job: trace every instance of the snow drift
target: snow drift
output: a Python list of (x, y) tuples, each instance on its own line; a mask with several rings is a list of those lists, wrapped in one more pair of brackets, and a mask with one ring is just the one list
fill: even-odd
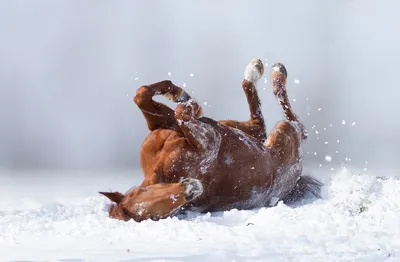
[[(323, 189), (323, 199), (308, 198), (301, 202), (288, 206), (281, 202), (276, 207), (242, 211), (234, 210), (226, 212), (201, 214), (192, 213), (159, 221), (125, 222), (110, 219), (107, 212), (109, 201), (94, 192), (94, 188), (98, 186), (88, 182), (80, 187), (68, 187), (80, 192), (73, 196), (59, 197), (64, 194), (56, 188), (53, 193), (48, 191), (49, 186), (36, 182), (14, 185), (10, 182), (2, 181), (1, 189), (15, 190), (15, 194), (3, 195), (0, 207), (0, 261), (35, 261), (40, 260), (63, 261), (225, 261), (323, 261), (396, 261), (400, 255), (400, 180), (394, 177), (390, 178), (354, 174), (345, 168), (330, 177)], [(42, 189), (46, 198), (39, 200), (32, 199), (22, 194), (29, 186)], [(132, 186), (132, 178), (127, 177), (118, 181), (122, 184)], [(105, 182), (103, 186), (97, 190), (108, 188)], [(91, 196), (84, 195), (93, 192)]]

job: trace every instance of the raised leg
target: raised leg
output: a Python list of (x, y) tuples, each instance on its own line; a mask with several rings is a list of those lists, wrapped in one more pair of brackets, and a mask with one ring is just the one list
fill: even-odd
[(271, 75), (273, 86), (273, 92), (277, 99), (284, 113), (287, 120), (293, 122), (297, 124), (301, 130), (302, 135), (303, 139), (307, 139), (307, 132), (304, 128), (303, 124), (299, 121), (298, 117), (294, 113), (291, 107), (287, 93), (286, 87), (287, 71), (283, 64), (279, 63), (273, 65)]
[(134, 98), (134, 102), (135, 102), (142, 112), (147, 122), (149, 130), (152, 131), (156, 129), (162, 128), (175, 130), (179, 129), (176, 123), (174, 116), (174, 111), (167, 106), (161, 103), (157, 102), (152, 99), (154, 95), (164, 95), (166, 98), (175, 102), (183, 102), (189, 100), (190, 96), (181, 88), (176, 86), (169, 80), (165, 80), (157, 83), (152, 84), (148, 86), (142, 86), (138, 89)]
[(307, 136), (303, 126), (292, 110), (291, 107), (285, 86), (287, 77), (287, 72), (285, 68), (281, 63), (273, 65), (271, 74), (273, 86), (273, 91), (284, 113), (287, 120), (278, 123), (270, 134), (265, 144), (270, 148), (278, 166), (294, 164), (301, 162), (301, 152), (300, 148), (302, 142)]
[(118, 219), (126, 221), (133, 219), (139, 222), (148, 219), (159, 220), (173, 215), (178, 212), (181, 207), (200, 196), (203, 192), (203, 187), (200, 181), (196, 179), (187, 178), (178, 183), (156, 184), (144, 187), (139, 187), (130, 191), (125, 195), (118, 192), (99, 192), (115, 203), (110, 209), (109, 213), (112, 218)]
[(256, 82), (262, 75), (264, 71), (263, 64), (261, 60), (257, 59), (253, 59), (248, 65), (245, 70), (245, 78), (242, 83), (242, 87), (247, 99), (248, 104), (250, 113), (250, 120), (242, 122), (233, 120), (229, 120), (219, 121), (221, 124), (235, 128), (236, 128), (258, 139), (262, 142), (266, 141), (267, 135), (264, 119), (262, 113), (261, 108), (261, 104), (256, 87)]
[(298, 181), (302, 172), (302, 141), (307, 137), (303, 126), (297, 117), (293, 112), (290, 105), (285, 85), (286, 83), (287, 73), (285, 67), (281, 64), (275, 64), (272, 68), (272, 73), (273, 91), (284, 113), (287, 120), (279, 122), (268, 136), (268, 138), (264, 144), (269, 148), (277, 169), (276, 180), (275, 184), (281, 186), (280, 194), (278, 197), (281, 199), (290, 194)]

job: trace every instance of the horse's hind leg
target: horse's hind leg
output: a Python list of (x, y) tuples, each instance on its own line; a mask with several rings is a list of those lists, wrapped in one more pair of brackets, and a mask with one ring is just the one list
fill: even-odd
[(287, 120), (278, 123), (269, 135), (265, 143), (265, 144), (270, 150), (277, 169), (277, 179), (279, 179), (279, 183), (283, 190), (281, 197), (282, 197), (290, 192), (296, 184), (302, 172), (302, 150), (301, 145), (306, 136), (303, 126), (292, 110), (289, 101), (285, 85), (286, 83), (287, 73), (285, 67), (281, 64), (277, 64), (272, 67), (272, 73), (273, 91), (278, 100)]
[(314, 178), (307, 176), (301, 176), (302, 172), (302, 161), (303, 163), (301, 143), (307, 138), (307, 133), (304, 127), (298, 118), (294, 113), (291, 108), (288, 97), (285, 84), (286, 84), (287, 72), (284, 66), (278, 63), (272, 67), (272, 71), (273, 91), (281, 106), (287, 120), (278, 123), (269, 136), (265, 144), (270, 148), (273, 159), (277, 166), (277, 174), (276, 178), (278, 181), (274, 184), (280, 186), (280, 194), (279, 198), (286, 202), (290, 202), (299, 200), (304, 197), (306, 193), (310, 193), (316, 197), (320, 197), (321, 188), (323, 184)]
[(283, 64), (278, 63), (274, 65), (273, 64), (271, 76), (273, 85), (273, 92), (277, 99), (284, 113), (287, 120), (296, 124), (300, 129), (302, 138), (305, 139), (307, 138), (307, 131), (305, 130), (303, 125), (293, 111), (291, 107), (287, 93), (286, 87), (287, 71)]
[(232, 127), (236, 128), (258, 139), (262, 142), (266, 141), (267, 135), (264, 119), (262, 113), (261, 108), (261, 104), (256, 87), (256, 82), (262, 75), (264, 71), (263, 64), (261, 60), (257, 59), (253, 59), (248, 65), (245, 70), (245, 78), (242, 83), (242, 87), (247, 99), (248, 104), (250, 113), (250, 120), (243, 122), (233, 120), (229, 120), (219, 121), (221, 124)]
[(307, 136), (303, 126), (292, 110), (287, 93), (285, 83), (286, 85), (287, 72), (284, 66), (278, 63), (273, 66), (271, 75), (273, 84), (273, 91), (284, 113), (287, 120), (278, 123), (270, 134), (265, 144), (270, 148), (278, 166), (287, 165), (298, 163), (301, 161), (301, 143)]
[(174, 116), (174, 111), (167, 106), (161, 103), (157, 102), (152, 99), (154, 95), (164, 95), (166, 98), (175, 102), (183, 102), (189, 100), (190, 96), (181, 88), (176, 86), (169, 80), (165, 80), (157, 83), (152, 84), (148, 86), (142, 86), (138, 89), (134, 98), (134, 102), (135, 102), (142, 112), (147, 122), (149, 130), (153, 131), (156, 129), (163, 128), (175, 130), (179, 129), (176, 123)]

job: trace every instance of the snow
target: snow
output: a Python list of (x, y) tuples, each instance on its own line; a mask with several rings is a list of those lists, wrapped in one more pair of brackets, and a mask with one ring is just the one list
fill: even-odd
[(125, 222), (110, 219), (107, 214), (108, 200), (96, 193), (101, 190), (119, 190), (124, 191), (139, 183), (141, 179), (139, 172), (116, 172), (101, 174), (92, 173), (48, 172), (37, 174), (30, 172), (20, 174), (4, 171), (0, 177), (0, 190), (2, 197), (0, 204), (0, 256), (2, 261), (169, 261), (369, 261), (398, 261), (400, 256), (400, 180), (396, 178), (382, 178), (372, 175), (361, 175), (343, 167), (331, 175), (324, 175), (320, 177), (326, 185), (323, 189), (323, 198), (318, 200), (309, 198), (290, 207), (280, 202), (276, 207), (243, 211), (233, 210), (225, 212), (203, 214), (193, 213), (159, 221)]

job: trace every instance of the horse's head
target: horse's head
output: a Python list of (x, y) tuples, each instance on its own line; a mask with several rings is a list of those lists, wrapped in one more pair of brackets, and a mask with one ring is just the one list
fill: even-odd
[(101, 194), (105, 196), (113, 202), (109, 210), (109, 214), (111, 218), (127, 221), (131, 219), (131, 217), (125, 213), (123, 208), (122, 207), (122, 202), (126, 199), (125, 195), (119, 192), (98, 192)]
[(150, 219), (156, 220), (168, 217), (174, 215), (179, 209), (181, 207), (201, 195), (203, 191), (203, 187), (200, 181), (196, 179), (187, 178), (178, 183), (169, 183), (155, 184), (144, 187), (139, 187), (129, 192), (125, 195), (118, 192), (99, 192), (114, 202), (109, 211), (110, 217), (126, 221), (132, 219), (139, 221)]

